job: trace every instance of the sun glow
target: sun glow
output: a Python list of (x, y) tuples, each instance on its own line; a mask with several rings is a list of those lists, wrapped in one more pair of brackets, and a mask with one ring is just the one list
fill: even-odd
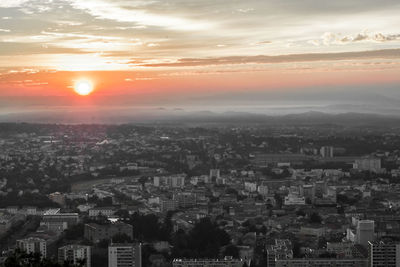
[(74, 91), (78, 94), (82, 96), (84, 96), (88, 95), (92, 93), (94, 89), (92, 82), (88, 80), (79, 80), (75, 83), (74, 87)]

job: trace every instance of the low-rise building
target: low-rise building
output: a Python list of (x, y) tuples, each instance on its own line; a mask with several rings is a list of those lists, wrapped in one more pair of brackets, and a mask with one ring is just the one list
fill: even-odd
[(358, 259), (352, 258), (348, 259), (328, 258), (294, 258), (292, 259), (278, 259), (275, 264), (276, 267), (333, 267), (331, 266), (340, 267), (368, 267), (368, 258), (356, 258)]
[(78, 213), (57, 213), (53, 214), (44, 214), (41, 222), (40, 225), (45, 227), (49, 230), (56, 232), (61, 232), (67, 229), (71, 226), (77, 224), (79, 221), (79, 217)]
[(46, 240), (38, 238), (30, 237), (31, 238), (21, 239), (16, 241), (16, 247), (20, 249), (28, 254), (32, 254), (39, 253), (43, 258), (47, 257), (47, 244)]
[(234, 259), (230, 257), (226, 257), (223, 259), (174, 259), (172, 263), (173, 267), (242, 267), (244, 263), (244, 261), (240, 259)]
[(128, 236), (132, 239), (133, 237), (133, 226), (122, 222), (116, 222), (110, 224), (102, 225), (93, 223), (85, 224), (84, 229), (84, 238), (92, 242), (96, 243), (102, 240), (111, 240), (115, 235), (124, 234)]
[(60, 247), (58, 250), (58, 261), (61, 265), (62, 264), (66, 263), (76, 265), (79, 263), (84, 263), (83, 266), (86, 267), (91, 267), (91, 247), (89, 246), (75, 245), (68, 245), (66, 246)]
[(116, 210), (114, 207), (97, 207), (89, 210), (89, 217), (96, 217), (100, 215), (105, 216), (107, 217), (112, 216), (115, 214)]

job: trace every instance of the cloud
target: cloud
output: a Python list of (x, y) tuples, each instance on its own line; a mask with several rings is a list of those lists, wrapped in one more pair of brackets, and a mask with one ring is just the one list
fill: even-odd
[(362, 34), (360, 33), (356, 35), (356, 36), (352, 38), (350, 37), (346, 37), (346, 40), (355, 42), (360, 41), (366, 40), (370, 38), (369, 37), (367, 34)]
[(29, 43), (7, 42), (0, 42), (0, 56), (19, 55), (45, 54), (85, 54), (89, 52), (78, 49), (73, 48), (69, 48), (59, 47), (52, 45), (37, 43)]
[(355, 35), (349, 35), (343, 36), (339, 34), (329, 32), (325, 32), (321, 37), (321, 42), (317, 40), (311, 40), (307, 42), (309, 43), (318, 46), (322, 42), (324, 45), (328, 46), (334, 44), (346, 44), (360, 42), (380, 42), (380, 43), (393, 41), (400, 40), (400, 34), (393, 34), (373, 33), (369, 34), (365, 32), (363, 33), (359, 33)]
[(0, 3), (0, 8), (8, 8), (19, 7), (23, 5), (25, 3), (29, 1), (30, 0), (1, 0)]
[(148, 43), (147, 46), (150, 47), (157, 47), (161, 45), (157, 43), (156, 43)]
[(222, 65), (251, 64), (268, 64), (277, 63), (300, 62), (330, 61), (347, 60), (379, 59), (389, 59), (400, 58), (400, 49), (386, 49), (384, 50), (377, 50), (353, 52), (329, 53), (319, 53), (295, 54), (272, 56), (263, 55), (253, 56), (233, 56), (225, 57), (203, 58), (183, 58), (173, 62), (151, 63), (145, 60), (133, 60), (129, 63), (136, 66), (153, 67), (194, 67), (199, 66)]
[(325, 32), (322, 36), (321, 38), (323, 43), (326, 45), (330, 45), (333, 42), (337, 40), (337, 35), (333, 33), (329, 32)]
[(316, 46), (320, 46), (321, 44), (322, 43), (318, 40), (309, 40), (308, 43), (313, 45)]
[(111, 20), (121, 22), (131, 22), (146, 26), (155, 26), (164, 28), (168, 28), (176, 30), (202, 30), (208, 28), (209, 23), (194, 21), (170, 15), (162, 15), (146, 11), (145, 7), (155, 2), (153, 1), (117, 1), (95, 0), (69, 0), (72, 6), (77, 9), (84, 10), (94, 17), (101, 19)]
[(268, 40), (267, 40), (265, 41), (261, 41), (257, 43), (255, 44), (257, 45), (261, 45), (270, 44), (273, 42)]
[(240, 13), (247, 13), (252, 12), (256, 9), (252, 8), (240, 8), (236, 10)]
[(375, 41), (380, 42), (385, 42), (389, 41), (400, 40), (400, 34), (392, 34), (386, 35), (379, 33), (374, 35), (373, 35), (372, 39)]

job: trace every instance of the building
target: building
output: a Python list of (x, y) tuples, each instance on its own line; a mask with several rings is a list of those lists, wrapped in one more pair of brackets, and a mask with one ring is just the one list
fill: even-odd
[(310, 225), (308, 226), (304, 225), (306, 226), (301, 226), (300, 229), (299, 234), (303, 235), (308, 236), (322, 237), (326, 235), (326, 227), (324, 226), (318, 226)]
[(50, 200), (60, 205), (60, 206), (64, 206), (65, 204), (65, 195), (59, 192), (56, 192), (52, 193), (48, 196)]
[(323, 198), (331, 201), (335, 203), (337, 202), (337, 194), (336, 187), (332, 186), (328, 186), (326, 192), (323, 196)]
[(300, 187), (300, 194), (305, 197), (305, 198), (310, 200), (312, 202), (314, 201), (315, 195), (315, 189), (313, 184), (306, 184), (301, 186)]
[(102, 240), (110, 240), (116, 235), (124, 234), (128, 236), (132, 239), (133, 237), (133, 226), (122, 222), (117, 222), (115, 223), (114, 223), (103, 225), (98, 224), (94, 223), (85, 224), (84, 231), (84, 238), (92, 242), (97, 243)]
[(368, 242), (370, 241), (374, 241), (374, 221), (370, 220), (360, 220), (357, 222), (356, 243), (361, 245), (367, 248), (368, 246)]
[(292, 259), (278, 259), (275, 264), (276, 267), (334, 267), (368, 267), (368, 259), (364, 258), (348, 258), (350, 259), (342, 258), (344, 259), (338, 258), (296, 258)]
[(40, 224), (42, 226), (44, 226), (49, 230), (56, 232), (61, 232), (67, 229), (71, 226), (77, 224), (79, 221), (79, 217), (78, 213), (57, 213), (59, 212), (55, 213), (44, 214), (42, 220)]
[(137, 244), (111, 244), (108, 248), (108, 267), (142, 267), (141, 250), (141, 244), (139, 243)]
[(18, 215), (4, 214), (6, 215), (0, 215), (0, 235), (4, 234), (5, 233), (13, 226), (16, 221), (18, 221)]
[(29, 207), (24, 207), (23, 209), (23, 213), (26, 215), (33, 215), (33, 216), (37, 215), (37, 208), (35, 207), (27, 206)]
[(369, 261), (371, 267), (396, 267), (400, 266), (400, 243), (396, 243), (391, 241), (382, 241), (378, 242), (368, 242), (369, 248)]
[(324, 180), (320, 180), (322, 181), (316, 181), (314, 184), (314, 190), (315, 196), (322, 198), (325, 193), (326, 195), (327, 189), (327, 182)]
[(63, 265), (66, 261), (70, 264), (77, 265), (78, 263), (83, 261), (86, 264), (82, 265), (86, 267), (91, 267), (91, 247), (89, 246), (75, 245), (69, 245), (61, 247), (58, 250), (58, 262)]
[(100, 215), (105, 216), (107, 217), (112, 216), (115, 214), (116, 210), (114, 207), (96, 207), (98, 208), (93, 208), (89, 210), (89, 217), (96, 217)]
[(174, 259), (172, 265), (174, 267), (242, 267), (244, 263), (244, 261), (240, 259), (234, 259), (231, 257), (226, 257), (223, 259)]
[(176, 188), (183, 188), (185, 184), (185, 176), (183, 175), (174, 175), (172, 176), (164, 176), (160, 177), (156, 176), (153, 178), (153, 183), (155, 187), (159, 187)]
[[(350, 250), (349, 257), (319, 258), (315, 257), (299, 258), (294, 258), (293, 255), (292, 245), (290, 240), (285, 240), (275, 239), (275, 245), (271, 245), (267, 247), (267, 267), (333, 267), (331, 266), (340, 267), (368, 267), (368, 259), (365, 257), (355, 257)], [(347, 245), (341, 246), (339, 242), (338, 244), (331, 244), (329, 252), (335, 252), (349, 249), (352, 250), (352, 246), (350, 242), (345, 244)]]
[(244, 185), (245, 190), (249, 192), (256, 192), (257, 190), (257, 183), (253, 182), (245, 182)]
[(291, 259), (293, 258), (293, 254), (292, 245), (291, 241), (287, 239), (275, 239), (275, 244), (267, 247), (267, 266), (270, 267), (275, 267), (276, 260), (279, 259)]
[(261, 154), (255, 154), (254, 158), (251, 160), (252, 164), (258, 167), (266, 167), (271, 164), (285, 163), (296, 164), (302, 164), (303, 162), (308, 160), (312, 158), (312, 157), (302, 154), (291, 154), (287, 153), (277, 154), (263, 154), (259, 153)]
[(178, 192), (180, 193), (176, 193), (173, 195), (173, 199), (177, 201), (179, 207), (184, 208), (194, 207), (196, 204), (196, 194), (189, 192)]
[(353, 168), (363, 171), (367, 171), (379, 173), (381, 170), (381, 159), (379, 158), (364, 158), (360, 159), (356, 159), (353, 165)]
[(156, 187), (160, 187), (161, 177), (155, 176), (153, 179), (153, 185)]
[(172, 199), (162, 199), (160, 202), (160, 206), (161, 212), (166, 212), (170, 211), (177, 210), (179, 206), (178, 200)]
[(28, 254), (32, 254), (39, 253), (43, 258), (47, 257), (47, 244), (46, 240), (38, 238), (36, 238), (30, 237), (32, 238), (21, 239), (16, 241), (16, 247), (20, 249)]
[(293, 205), (304, 205), (306, 204), (305, 199), (305, 197), (302, 197), (295, 194), (289, 194), (289, 195), (285, 197), (284, 201), (284, 205), (288, 206)]
[(352, 242), (327, 242), (327, 249), (326, 247), (327, 252), (336, 254), (338, 256), (336, 257), (345, 258), (351, 258), (353, 255), (353, 251), (354, 243)]
[(8, 206), (6, 209), (7, 212), (11, 214), (17, 214), (19, 211), (19, 207), (17, 206)]
[(334, 148), (331, 146), (324, 146), (322, 147), (321, 147), (320, 151), (320, 155), (324, 158), (333, 158), (334, 154)]
[(209, 179), (208, 182), (216, 182), (219, 178), (220, 180), (220, 170), (218, 169), (210, 169)]
[(257, 189), (257, 192), (264, 197), (267, 196), (268, 196), (269, 191), (268, 190), (268, 186), (266, 185), (259, 185)]

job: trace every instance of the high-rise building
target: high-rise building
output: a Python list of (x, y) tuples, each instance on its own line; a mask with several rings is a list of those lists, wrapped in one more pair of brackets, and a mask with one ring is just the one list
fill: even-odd
[(381, 241), (379, 242), (369, 242), (369, 266), (374, 267), (396, 267), (400, 266), (400, 243), (396, 243), (391, 241)]
[(315, 193), (315, 189), (313, 184), (307, 184), (300, 186), (300, 195), (303, 196), (308, 199), (312, 202), (314, 201)]
[(31, 238), (21, 239), (16, 241), (16, 247), (20, 249), (28, 254), (32, 254), (39, 253), (43, 258), (47, 257), (47, 244), (46, 240), (43, 239), (30, 237)]
[(322, 198), (323, 196), (327, 191), (327, 184), (325, 180), (320, 180), (322, 181), (316, 181), (314, 184), (314, 193), (316, 197)]
[(320, 151), (320, 155), (324, 158), (332, 158), (334, 154), (334, 152), (333, 154), (334, 148), (331, 146), (324, 146), (322, 147), (321, 147)]
[(379, 173), (381, 170), (381, 159), (379, 158), (362, 158), (360, 159), (356, 159), (354, 164), (353, 167), (354, 168), (363, 171), (367, 171)]
[(68, 246), (60, 247), (58, 250), (58, 262), (63, 265), (66, 261), (70, 264), (76, 265), (80, 263), (80, 262), (84, 262), (83, 266), (87, 267), (91, 267), (91, 247), (89, 246), (75, 245), (66, 245)]
[(372, 220), (359, 220), (357, 223), (356, 242), (357, 243), (366, 247), (368, 246), (368, 242), (371, 241), (371, 242), (374, 241), (374, 221)]
[(116, 244), (111, 244), (108, 248), (108, 257), (109, 267), (141, 267), (142, 264), (141, 259), (141, 243), (135, 244), (120, 244), (114, 243)]
[(211, 182), (216, 182), (219, 178), (220, 180), (220, 170), (218, 169), (210, 169), (209, 180)]

